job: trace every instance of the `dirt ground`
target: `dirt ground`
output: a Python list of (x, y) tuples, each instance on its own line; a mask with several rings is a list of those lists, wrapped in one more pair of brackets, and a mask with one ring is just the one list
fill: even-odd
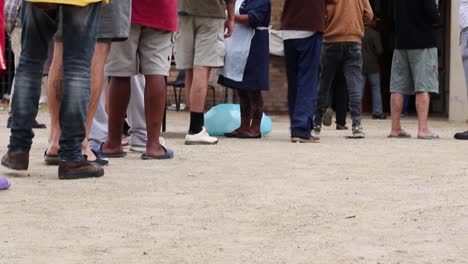
[[(175, 152), (176, 158), (170, 161), (140, 161), (138, 154), (130, 154), (126, 159), (112, 160), (104, 178), (75, 181), (58, 181), (56, 168), (43, 165), (42, 156), (47, 144), (47, 130), (37, 131), (32, 153), (32, 164), (29, 173), (13, 174), (2, 167), (0, 172), (12, 182), (11, 190), (0, 192), (0, 264), (41, 264), (100, 263), (104, 264), (153, 263), (235, 263), (284, 264), (299, 263), (412, 263), (468, 263), (468, 142), (453, 141), (452, 134), (468, 126), (440, 120), (432, 122), (433, 128), (444, 138), (438, 141), (406, 140), (391, 140), (386, 138), (390, 121), (363, 120), (368, 139), (361, 140), (344, 139), (350, 132), (339, 132), (328, 128), (323, 132), (321, 144), (293, 144), (288, 142), (288, 121), (286, 117), (274, 117), (274, 132), (263, 140), (250, 140), (221, 139), (219, 146), (184, 146), (183, 139), (187, 124), (187, 114), (170, 112), (166, 142)], [(6, 128), (0, 128), (0, 143), (3, 153), (6, 149), (9, 133)], [(416, 133), (415, 120), (410, 118), (404, 122), (409, 131)], [(48, 123), (47, 114), (41, 113), (38, 119)], [(1, 113), (0, 124), (6, 124), (6, 113)]]

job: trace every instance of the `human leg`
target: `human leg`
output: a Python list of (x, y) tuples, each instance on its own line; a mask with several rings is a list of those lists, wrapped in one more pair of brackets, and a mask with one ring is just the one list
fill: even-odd
[(320, 133), (323, 117), (328, 108), (330, 104), (330, 92), (332, 88), (333, 82), (336, 77), (337, 73), (341, 68), (343, 54), (342, 45), (340, 44), (324, 44), (322, 51), (321, 65), (320, 80), (317, 101), (315, 105), (314, 130), (315, 135), (319, 135)]
[(48, 106), (50, 117), (51, 122), (49, 138), (49, 145), (45, 155), (54, 156), (58, 156), (59, 150), (59, 140), (61, 132), (59, 122), (59, 114), (61, 102), (62, 93), (63, 75), (63, 42), (55, 42), (54, 45), (55, 45), (52, 63), (49, 71), (48, 94)]
[[(317, 96), (317, 89), (319, 78), (318, 74), (320, 65), (320, 53), (322, 48), (323, 34), (317, 33), (311, 37), (295, 41), (296, 49), (299, 55), (297, 64), (298, 68), (298, 73), (296, 77), (297, 93), (295, 103), (295, 107), (291, 124), (291, 134), (292, 138), (298, 138), (307, 140), (311, 139), (311, 132), (313, 128), (314, 108)], [(317, 142), (316, 138), (312, 138), (312, 141)]]
[(159, 75), (149, 75), (145, 76), (146, 80), (145, 95), (145, 112), (147, 131), (147, 142), (145, 155), (149, 157), (157, 157), (164, 156), (166, 153), (159, 141), (166, 100), (167, 89), (165, 76)]
[(427, 93), (422, 92), (418, 92), (417, 94), (416, 92), (416, 108), (418, 115), (418, 138), (425, 138), (434, 136), (438, 138), (438, 136), (434, 135), (430, 129), (428, 127), (428, 117), (430, 101), (430, 95)]
[[(468, 31), (464, 31), (461, 35), (461, 50), (463, 63), (465, 78), (465, 86), (468, 90)], [(457, 133), (454, 136), (455, 139), (464, 140), (468, 140), (468, 130), (463, 132)]]
[(10, 142), (7, 153), (2, 160), (2, 165), (12, 169), (16, 169), (23, 170), (28, 168), (29, 162), (29, 153), (34, 135), (32, 129), (32, 125), (38, 110), (38, 103), (40, 95), (40, 88), (42, 76), (42, 72), (47, 56), (47, 50), (50, 39), (56, 30), (57, 26), (56, 22), (45, 12), (29, 2), (24, 2), (22, 7), (23, 19), (22, 46), (23, 50), (20, 59), (16, 73), (15, 92), (12, 103), (12, 114), (13, 118), (11, 131)]
[[(99, 150), (101, 143), (106, 141), (108, 132), (107, 133), (108, 127), (108, 117), (106, 109), (106, 104), (108, 92), (102, 92), (99, 100), (97, 109), (94, 117), (89, 136), (89, 148)], [(103, 85), (103, 91), (105, 91), (108, 85), (107, 79)]]
[(348, 109), (347, 99), (348, 93), (346, 85), (346, 81), (341, 70), (336, 76), (334, 83), (334, 96), (336, 116), (336, 121), (337, 127), (345, 131), (346, 125), (346, 121)]
[(409, 65), (408, 55), (406, 50), (395, 50), (393, 57), (391, 73), (390, 89), (391, 95), (391, 117), (392, 121), (391, 130), (389, 136), (392, 137), (397, 137), (400, 135), (404, 134), (410, 137), (410, 135), (405, 132), (401, 126), (400, 117), (401, 119), (401, 112), (403, 107), (404, 97), (410, 94), (414, 93), (410, 66)]
[(122, 141), (122, 129), (125, 119), (125, 117), (130, 100), (131, 90), (131, 83), (130, 78), (138, 73), (139, 68), (137, 60), (137, 52), (141, 34), (142, 26), (132, 25), (130, 31), (128, 40), (124, 42), (114, 43), (111, 47), (105, 70), (106, 74), (111, 77), (108, 101), (108, 136), (106, 141), (102, 146), (102, 153), (111, 157), (121, 157), (126, 155), (123, 150)]
[(252, 110), (252, 115), (251, 113), (252, 118), (252, 122), (250, 128), (250, 136), (255, 137), (261, 136), (261, 123), (263, 115), (264, 103), (262, 93), (261, 91), (250, 91), (249, 94), (250, 103)]
[(404, 95), (399, 93), (392, 93), (391, 96), (391, 118), (392, 122), (390, 136), (396, 137), (403, 133), (404, 131), (401, 126), (400, 118), (402, 109), (403, 107)]
[(409, 62), (414, 80), (414, 86), (416, 94), (416, 109), (418, 113), (418, 138), (431, 139), (440, 137), (432, 133), (428, 126), (427, 122), (430, 102), (430, 97), (429, 93), (439, 94), (438, 61), (437, 48), (429, 48), (431, 49), (409, 50), (408, 53)]
[(102, 146), (102, 153), (109, 156), (113, 156), (124, 152), (121, 142), (122, 129), (124, 122), (126, 113), (130, 99), (131, 90), (130, 87), (130, 77), (112, 77), (111, 80), (109, 95), (109, 103), (108, 110), (109, 108), (108, 119), (108, 134), (106, 142)]
[(346, 84), (348, 91), (349, 108), (353, 122), (353, 127), (361, 127), (362, 100), (362, 88), (363, 84), (362, 73), (362, 59), (361, 44), (357, 43), (348, 43), (346, 46), (346, 53), (343, 66), (343, 72), (346, 80)]
[(373, 73), (368, 75), (369, 77), (369, 81), (371, 86), (372, 94), (373, 115), (373, 116), (378, 118), (381, 119), (386, 119), (386, 117), (383, 112), (383, 107), (381, 89), (381, 85), (380, 74), (378, 71), (377, 73)]
[(91, 4), (85, 7), (81, 7), (65, 5), (60, 6), (63, 19), (63, 82), (62, 103), (60, 109), (60, 126), (62, 133), (59, 141), (60, 145), (60, 156), (63, 162), (80, 162), (82, 159), (82, 143), (86, 136), (86, 118), (88, 111), (89, 100), (91, 85), (91, 65), (98, 32), (97, 24), (100, 12), (100, 4)]
[(82, 149), (83, 153), (87, 156), (89, 161), (95, 161), (97, 158), (94, 153), (89, 146), (88, 137), (89, 137), (95, 114), (97, 110), (100, 97), (103, 89), (104, 75), (104, 66), (110, 50), (111, 42), (97, 42), (96, 45), (92, 61), (91, 72), (91, 89), (88, 108), (88, 112), (86, 120), (86, 136), (82, 144)]
[(147, 127), (145, 115), (145, 88), (146, 84), (145, 75), (138, 74), (130, 78), (131, 93), (129, 105), (127, 111), (127, 117), (130, 128), (128, 131), (129, 136), (129, 140), (130, 150), (146, 150), (147, 141)]

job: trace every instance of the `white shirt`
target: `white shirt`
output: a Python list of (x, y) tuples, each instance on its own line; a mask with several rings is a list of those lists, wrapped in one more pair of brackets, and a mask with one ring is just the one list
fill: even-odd
[[(283, 40), (298, 39), (302, 39), (310, 37), (314, 35), (316, 33), (312, 31), (307, 31), (289, 30), (282, 30)], [(464, 0), (467, 1), (468, 1), (468, 0)]]
[(468, 0), (460, 0), (459, 19), (459, 25), (461, 30), (468, 28)]

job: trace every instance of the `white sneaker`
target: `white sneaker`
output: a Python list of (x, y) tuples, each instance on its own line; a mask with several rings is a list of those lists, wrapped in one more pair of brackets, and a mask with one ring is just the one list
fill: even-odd
[(205, 128), (203, 128), (201, 132), (197, 134), (192, 135), (188, 134), (186, 135), (185, 144), (186, 145), (213, 145), (218, 143), (218, 139), (214, 137), (211, 137), (207, 132)]
[[(130, 145), (130, 146), (129, 150), (133, 152), (137, 152), (142, 153), (146, 152), (146, 146)], [(166, 143), (165, 139), (162, 137), (160, 137), (159, 140), (160, 145), (164, 147)]]

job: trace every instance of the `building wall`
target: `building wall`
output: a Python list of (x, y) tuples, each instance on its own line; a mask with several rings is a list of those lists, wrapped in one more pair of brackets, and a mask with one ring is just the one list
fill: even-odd
[(451, 38), (450, 53), (450, 64), (449, 85), (450, 89), (449, 98), (449, 118), (451, 121), (464, 122), (468, 121), (468, 103), (466, 86), (460, 51), (459, 42), (460, 31), (458, 21), (459, 4), (460, 0), (451, 0), (451, 30), (450, 34)]
[[(264, 93), (265, 112), (270, 113), (286, 113), (288, 109), (287, 106), (287, 85), (284, 58), (282, 57), (271, 56), (270, 71), (270, 91)], [(209, 89), (206, 105), (206, 109), (210, 109), (213, 105), (213, 103), (219, 104), (224, 102), (225, 100), (226, 89), (216, 84), (216, 80), (215, 76), (212, 76), (211, 84), (215, 87), (216, 98), (214, 103), (212, 89)], [(280, 25), (280, 21), (284, 0), (272, 0), (272, 23), (273, 29), (279, 29)], [(168, 104), (170, 105), (174, 103), (174, 93), (172, 87), (168, 87)], [(169, 81), (174, 80), (177, 75), (177, 71), (173, 70), (169, 79)], [(237, 98), (234, 98), (234, 102), (237, 102)], [(182, 90), (182, 101), (184, 96)]]

